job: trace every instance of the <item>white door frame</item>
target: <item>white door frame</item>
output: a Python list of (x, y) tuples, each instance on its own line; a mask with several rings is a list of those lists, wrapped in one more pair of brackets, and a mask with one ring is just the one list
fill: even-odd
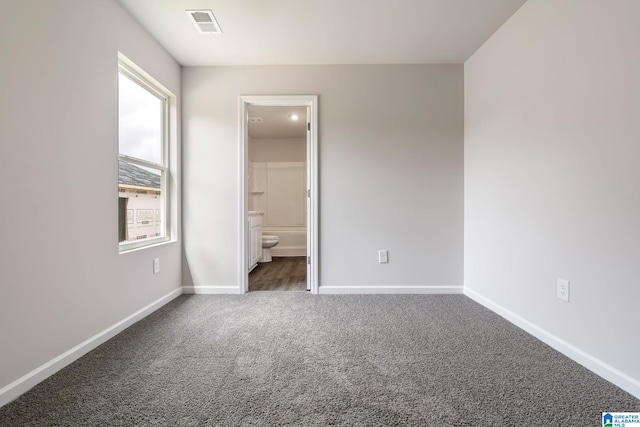
[(248, 225), (248, 106), (307, 106), (309, 112), (307, 120), (310, 125), (310, 135), (307, 139), (307, 187), (309, 196), (307, 207), (307, 255), (310, 262), (307, 267), (307, 285), (312, 294), (318, 294), (318, 188), (318, 120), (317, 95), (280, 95), (276, 96), (239, 96), (240, 111), (239, 121), (240, 125), (239, 134), (240, 155), (239, 176), (240, 204), (239, 267), (239, 286), (238, 293), (248, 293), (248, 270), (249, 266)]

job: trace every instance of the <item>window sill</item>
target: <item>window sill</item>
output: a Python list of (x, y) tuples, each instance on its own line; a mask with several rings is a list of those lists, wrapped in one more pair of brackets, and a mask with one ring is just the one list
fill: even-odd
[(124, 254), (138, 251), (152, 248), (164, 245), (171, 243), (177, 242), (177, 239), (173, 239), (168, 237), (161, 237), (163, 238), (149, 239), (144, 241), (144, 243), (138, 242), (119, 243), (119, 254)]

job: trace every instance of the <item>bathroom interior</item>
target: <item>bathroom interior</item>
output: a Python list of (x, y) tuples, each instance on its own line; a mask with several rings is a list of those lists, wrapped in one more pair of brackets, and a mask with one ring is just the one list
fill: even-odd
[(248, 169), (249, 181), (248, 185), (249, 253), (249, 291), (307, 291), (307, 199), (306, 195), (307, 183), (307, 107), (250, 106), (248, 110)]

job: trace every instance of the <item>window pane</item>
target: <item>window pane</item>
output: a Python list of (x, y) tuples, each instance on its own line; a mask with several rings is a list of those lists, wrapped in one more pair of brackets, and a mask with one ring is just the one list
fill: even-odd
[(158, 164), (162, 164), (163, 110), (163, 101), (123, 74), (119, 73), (119, 153)]
[(119, 190), (120, 222), (124, 225), (126, 216), (126, 230), (120, 230), (120, 242), (129, 242), (164, 236), (163, 218), (165, 209), (162, 194), (162, 187), (163, 171), (151, 168), (138, 166), (121, 160), (119, 164)]

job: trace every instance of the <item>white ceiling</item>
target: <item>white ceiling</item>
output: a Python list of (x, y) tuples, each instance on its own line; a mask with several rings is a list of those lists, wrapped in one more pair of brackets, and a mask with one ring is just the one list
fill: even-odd
[[(248, 106), (249, 117), (259, 117), (263, 119), (264, 123), (250, 123), (248, 127), (249, 129), (249, 135), (253, 138), (306, 138), (306, 107), (280, 107), (270, 106), (266, 107), (254, 106)], [(294, 121), (290, 117), (295, 114), (299, 116), (298, 120)]]
[[(527, 0), (119, 0), (138, 20), (169, 52), (183, 66), (226, 65), (353, 64), (382, 64), (463, 63)], [(190, 19), (186, 9), (211, 9), (222, 29), (224, 34), (200, 34)]]

